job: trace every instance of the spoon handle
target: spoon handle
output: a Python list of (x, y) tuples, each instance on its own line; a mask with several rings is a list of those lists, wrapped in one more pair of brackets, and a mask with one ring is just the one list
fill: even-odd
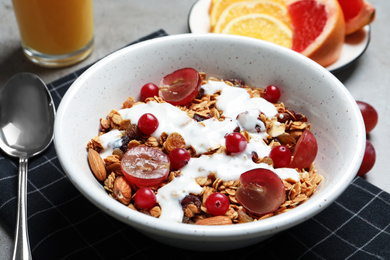
[(13, 260), (22, 260), (32, 259), (29, 242), (27, 222), (27, 176), (28, 162), (28, 158), (19, 158), (19, 172), (18, 189), (19, 193), (18, 195), (17, 216), (17, 220), (15, 236), (15, 241), (13, 255)]

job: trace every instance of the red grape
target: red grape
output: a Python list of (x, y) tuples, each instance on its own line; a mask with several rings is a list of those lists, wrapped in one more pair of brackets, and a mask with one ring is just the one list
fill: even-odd
[(129, 182), (135, 185), (140, 187), (157, 185), (166, 179), (169, 173), (170, 167), (170, 163), (168, 155), (159, 150), (150, 147), (144, 146), (135, 146), (137, 147), (130, 148), (124, 155), (121, 161), (121, 167), (123, 174)]
[(227, 196), (221, 193), (212, 193), (206, 200), (205, 205), (207, 209), (208, 213), (217, 216), (225, 214), (229, 208), (230, 204), (229, 200)]
[(263, 98), (272, 103), (276, 103), (280, 99), (281, 93), (278, 87), (273, 85), (270, 85), (266, 87), (263, 94)]
[(135, 204), (139, 207), (143, 209), (147, 209), (152, 207), (156, 204), (157, 198), (156, 200), (156, 196), (152, 190), (148, 187), (143, 187), (138, 190), (135, 195)]
[(171, 165), (171, 169), (177, 170), (180, 169), (186, 165), (187, 165), (190, 159), (191, 158), (189, 153), (186, 149), (182, 148), (175, 148), (169, 153), (169, 157)]
[(226, 135), (225, 140), (225, 144), (226, 148), (229, 153), (239, 153), (243, 152), (246, 148), (247, 144), (247, 142), (245, 138), (242, 134), (235, 132)]
[(367, 134), (371, 132), (375, 127), (378, 121), (378, 114), (374, 107), (367, 103), (362, 101), (356, 101), (360, 110), (361, 111), (365, 126), (366, 132)]
[(236, 192), (236, 199), (249, 213), (260, 216), (273, 212), (278, 209), (285, 199), (285, 188), (282, 180), (273, 172), (267, 169), (257, 168), (259, 169), (254, 169), (241, 174), (240, 179), (241, 184)]
[(189, 68), (185, 68), (176, 71), (166, 76), (161, 80), (160, 87), (159, 96), (167, 102), (173, 105), (185, 105), (192, 101), (197, 95), (201, 87), (201, 79), (199, 73), (195, 69)]
[(152, 134), (158, 127), (159, 123), (157, 118), (152, 114), (148, 113), (145, 113), (139, 118), (137, 126), (140, 131), (145, 134), (148, 135)]
[(152, 83), (147, 83), (142, 87), (140, 92), (141, 100), (141, 101), (145, 101), (145, 99), (150, 97), (159, 96), (159, 87), (156, 85)]
[(315, 137), (309, 130), (305, 130), (302, 134), (295, 146), (293, 154), (293, 159), (289, 167), (292, 168), (296, 168), (301, 169), (308, 168), (314, 161), (316, 157), (318, 151), (318, 147), (317, 142)]
[(358, 176), (362, 176), (364, 175), (372, 169), (375, 163), (376, 159), (376, 153), (374, 148), (372, 144), (367, 139), (366, 141), (366, 146), (364, 155), (362, 163), (359, 170), (357, 174)]
[(280, 145), (273, 148), (270, 153), (269, 156), (273, 161), (274, 168), (281, 168), (289, 166), (291, 162), (291, 153), (289, 149), (285, 146), (284, 145)]

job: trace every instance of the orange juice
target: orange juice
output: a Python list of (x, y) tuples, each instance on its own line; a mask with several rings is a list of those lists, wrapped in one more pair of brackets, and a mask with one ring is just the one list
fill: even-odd
[(49, 55), (63, 55), (76, 52), (82, 49), (93, 41), (93, 15), (92, 0), (13, 0), (13, 5), (15, 14), (18, 24), (23, 47), (42, 54)]

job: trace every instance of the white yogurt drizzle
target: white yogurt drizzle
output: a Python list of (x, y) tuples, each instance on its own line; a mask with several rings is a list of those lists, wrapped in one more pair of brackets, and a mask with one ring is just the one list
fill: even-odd
[[(237, 180), (243, 172), (256, 168), (264, 168), (271, 169), (282, 179), (291, 179), (299, 182), (300, 175), (295, 169), (285, 168), (274, 169), (265, 163), (257, 164), (252, 161), (252, 152), (255, 151), (259, 157), (269, 156), (270, 148), (262, 140), (267, 137), (264, 123), (258, 119), (259, 114), (263, 113), (270, 118), (274, 117), (277, 113), (275, 106), (262, 98), (251, 98), (245, 89), (230, 86), (222, 81), (210, 81), (202, 86), (206, 94), (212, 95), (216, 92), (221, 92), (217, 100), (216, 107), (221, 110), (226, 118), (223, 122), (213, 118), (205, 120), (199, 123), (189, 117), (187, 113), (168, 103), (162, 103), (150, 102), (146, 104), (138, 104), (128, 109), (123, 109), (118, 111), (123, 119), (130, 119), (132, 124), (136, 124), (140, 116), (146, 113), (151, 113), (157, 117), (159, 121), (158, 129), (151, 135), (159, 138), (164, 131), (168, 134), (176, 132), (182, 135), (188, 147), (192, 146), (199, 155), (219, 145), (225, 146), (225, 135), (232, 132), (239, 126), (250, 134), (251, 139), (246, 149), (243, 153), (231, 155), (221, 154), (215, 154), (211, 156), (203, 155), (198, 158), (192, 158), (186, 166), (181, 169), (182, 175), (176, 178), (168, 184), (159, 189), (157, 195), (157, 201), (161, 207), (161, 219), (177, 222), (182, 222), (183, 212), (180, 202), (187, 194), (199, 194), (203, 189), (194, 181), (198, 177), (207, 177), (211, 172), (224, 181)], [(99, 137), (104, 149), (102, 157), (111, 154), (113, 149), (121, 145), (122, 131), (113, 130)], [(262, 131), (256, 132), (256, 126)]]

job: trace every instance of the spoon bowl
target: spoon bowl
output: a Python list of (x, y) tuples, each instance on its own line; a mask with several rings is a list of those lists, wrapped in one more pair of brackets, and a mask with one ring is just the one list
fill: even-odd
[(19, 194), (18, 198), (17, 219), (13, 259), (31, 259), (31, 253), (29, 243), (27, 228), (27, 180), (28, 158), (37, 155), (46, 149), (50, 144), (53, 138), (53, 129), (55, 114), (55, 107), (51, 95), (44, 82), (35, 74), (23, 72), (17, 74), (10, 78), (0, 90), (0, 148), (6, 153), (11, 156), (19, 158), (19, 175), (18, 188)]

